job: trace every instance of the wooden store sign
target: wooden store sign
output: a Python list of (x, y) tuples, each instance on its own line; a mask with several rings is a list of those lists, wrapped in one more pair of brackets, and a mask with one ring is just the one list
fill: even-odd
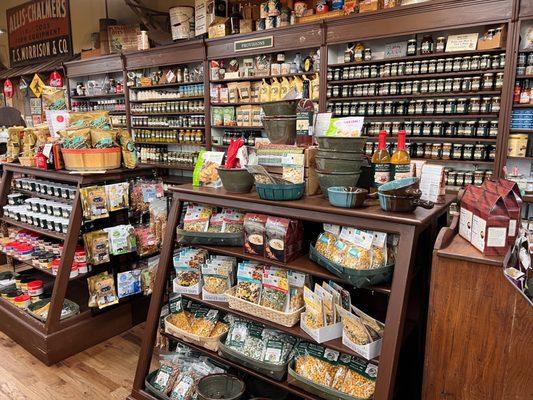
[(273, 41), (273, 36), (267, 36), (269, 37), (264, 37), (252, 39), (243, 40), (234, 42), (234, 52), (254, 50), (266, 48), (270, 48), (274, 46)]
[(7, 10), (6, 14), (7, 18), (8, 38), (11, 67), (35, 63), (58, 56), (72, 55), (72, 46), (71, 33), (69, 0), (33, 0)]

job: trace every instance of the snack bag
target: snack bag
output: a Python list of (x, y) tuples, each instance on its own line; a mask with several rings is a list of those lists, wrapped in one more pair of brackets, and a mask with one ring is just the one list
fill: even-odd
[(338, 367), (339, 352), (329, 349), (319, 345), (301, 341), (296, 347), (295, 352), (295, 372), (301, 376), (311, 381), (316, 384), (328, 387), (332, 386)]
[(277, 101), (281, 100), (281, 83), (275, 78), (273, 78), (270, 87), (270, 101)]
[(110, 129), (112, 125), (110, 120), (108, 111), (94, 111), (90, 112), (69, 112), (69, 120), (70, 128), (91, 128)]
[(304, 300), (306, 307), (304, 319), (304, 322), (309, 328), (314, 329), (325, 327), (324, 309), (322, 300), (319, 295), (310, 290), (308, 287), (304, 287)]
[(107, 196), (104, 187), (100, 186), (92, 186), (80, 188), (81, 201), (82, 203), (84, 218), (92, 220), (109, 217), (107, 201)]
[(334, 324), (336, 320), (336, 311), (334, 307), (333, 296), (317, 283), (315, 285), (314, 292), (319, 296), (322, 301), (326, 326)]
[(377, 268), (384, 268), (387, 264), (387, 235), (386, 233), (374, 231), (373, 233), (372, 250), (372, 262), (371, 267), (372, 269)]
[(136, 148), (130, 132), (124, 129), (119, 129), (117, 136), (118, 143), (120, 144), (122, 151), (122, 156), (123, 164), (126, 168), (131, 169), (136, 168), (138, 161), (138, 156)]
[(232, 269), (231, 263), (220, 263), (208, 262), (201, 267), (203, 283), (203, 290), (204, 290), (211, 294), (220, 295), (224, 294), (231, 287), (231, 275)]
[(193, 185), (197, 186), (218, 187), (222, 186), (217, 169), (222, 163), (224, 155), (224, 152), (205, 151), (200, 151), (196, 165), (193, 174)]
[(304, 288), (307, 278), (306, 274), (297, 272), (296, 271), (288, 270), (289, 294), (289, 304), (288, 311), (291, 312), (298, 310), (305, 306), (304, 298), (303, 296)]
[(236, 297), (253, 303), (258, 304), (260, 298), (262, 283), (263, 267), (260, 265), (252, 263), (243, 262), (238, 265), (237, 274), (237, 284), (235, 292)]
[(57, 131), (62, 140), (62, 144), (63, 148), (72, 149), (86, 149), (91, 148), (91, 131), (89, 128), (80, 128), (69, 128), (65, 130)]
[(43, 110), (67, 110), (67, 104), (65, 90), (61, 88), (52, 87), (48, 86), (44, 86), (42, 92)]
[(209, 220), (209, 223), (208, 232), (222, 232), (224, 216), (223, 213), (216, 213), (212, 214)]
[(87, 260), (89, 264), (96, 265), (106, 263), (110, 261), (109, 248), (109, 240), (107, 232), (101, 230), (89, 232), (83, 235), (86, 250), (87, 254)]
[(98, 308), (101, 309), (118, 303), (118, 298), (116, 294), (115, 288), (115, 284), (114, 279), (112, 275), (104, 275), (95, 281), (96, 301)]
[(202, 337), (209, 337), (214, 329), (218, 321), (219, 315), (219, 311), (205, 308), (201, 308), (196, 311), (194, 315), (194, 320), (191, 329), (192, 333)]
[(117, 147), (116, 141), (117, 131), (113, 129), (99, 129), (93, 128), (95, 129), (91, 129), (91, 144), (92, 148), (108, 148)]
[(223, 221), (222, 228), (222, 232), (227, 233), (235, 233), (243, 231), (244, 215), (243, 213), (237, 210), (233, 209), (226, 208), (222, 210)]
[(183, 229), (189, 232), (207, 232), (209, 225), (209, 220), (213, 212), (213, 208), (201, 205), (192, 205), (192, 204), (187, 207), (187, 210), (184, 218), (184, 222)]
[(259, 93), (259, 102), (263, 103), (264, 102), (270, 102), (271, 100), (271, 85), (267, 83), (265, 79), (263, 79), (261, 83), (261, 85)]
[(285, 312), (288, 304), (288, 286), (287, 271), (279, 268), (271, 267), (265, 267), (263, 271), (262, 288), (260, 304), (265, 307), (273, 309), (277, 311)]
[(117, 273), (117, 290), (119, 299), (141, 293), (141, 269), (135, 269), (130, 271), (122, 272)]
[(115, 211), (129, 207), (129, 184), (126, 182), (121, 182), (119, 183), (106, 185), (104, 186), (107, 199), (108, 207), (109, 212)]
[(107, 232), (109, 239), (109, 248), (111, 254), (116, 255), (125, 254), (136, 250), (136, 238), (133, 226), (131, 225), (119, 225), (114, 227), (104, 228), (104, 231)]

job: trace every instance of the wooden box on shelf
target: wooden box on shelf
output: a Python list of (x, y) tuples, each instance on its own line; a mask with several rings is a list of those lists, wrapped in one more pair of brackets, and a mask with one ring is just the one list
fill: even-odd
[(478, 47), (477, 45), (478, 50), (485, 50), (496, 49), (505, 47), (505, 43), (507, 35), (506, 29), (506, 25), (501, 25), (498, 30), (496, 34), (490, 38), (486, 38), (485, 36), (480, 36), (478, 40)]

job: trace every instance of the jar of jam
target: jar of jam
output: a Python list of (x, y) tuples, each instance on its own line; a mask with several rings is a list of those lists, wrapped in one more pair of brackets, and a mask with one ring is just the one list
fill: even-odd
[(489, 127), (488, 121), (484, 120), (479, 120), (478, 123), (478, 125), (476, 129), (476, 136), (483, 137), (489, 136), (488, 135), (488, 125)]
[(368, 102), (367, 107), (367, 115), (371, 116), (374, 115), (375, 115), (376, 107), (376, 102), (374, 101), (370, 102)]
[(464, 144), (463, 149), (463, 160), (472, 160), (474, 156), (473, 152), (474, 150), (474, 145), (472, 144)]
[(456, 179), (457, 173), (456, 171), (450, 170), (447, 175), (446, 178), (446, 185), (449, 186), (455, 186)]
[(479, 56), (472, 56), (470, 64), (470, 70), (474, 71), (480, 69), (480, 61), (481, 57)]
[(340, 68), (335, 68), (333, 71), (333, 80), (337, 81), (340, 80), (342, 75), (341, 70)]
[(480, 113), (481, 98), (479, 97), (471, 97), (469, 103), (469, 113), (476, 114)]
[(505, 68), (506, 60), (506, 53), (501, 53), (500, 55), (499, 66), (501, 69)]
[(440, 93), (444, 92), (445, 88), (445, 80), (443, 79), (438, 79), (436, 85), (436, 90), (434, 90), (438, 93)]
[(456, 181), (455, 179), (456, 186), (460, 186), (461, 187), (465, 185), (464, 178), (465, 180), (465, 172), (459, 171), (458, 170), (456, 177)]
[(392, 63), (391, 66), (391, 70), (390, 75), (393, 76), (393, 77), (398, 75), (398, 64), (396, 63)]
[(487, 147), (486, 145), (486, 153), (488, 150), (488, 160), (490, 161), (494, 161), (495, 158), (496, 150), (495, 146), (488, 145)]
[(430, 136), (432, 135), (432, 131), (433, 125), (432, 121), (424, 121), (422, 127), (422, 136)]
[(467, 171), (464, 174), (464, 185), (467, 185), (473, 183), (473, 172)]
[(496, 76), (494, 87), (497, 91), (498, 90), (502, 89), (503, 85), (504, 75), (504, 73), (497, 73)]
[(374, 83), (372, 83), (368, 85), (368, 95), (371, 96), (375, 96), (377, 93), (377, 85)]
[(350, 97), (349, 89), (351, 88), (347, 85), (342, 85), (341, 88), (341, 97)]
[(467, 121), (465, 125), (464, 132), (464, 136), (471, 137), (475, 136), (476, 132), (476, 122), (474, 121)]
[(428, 61), (426, 60), (422, 60), (420, 64), (420, 74), (427, 74), (428, 72)]
[(358, 107), (357, 102), (354, 101), (350, 103), (350, 115), (357, 115), (357, 111)]
[(428, 83), (428, 92), (430, 93), (434, 93), (436, 92), (436, 88), (437, 82), (435, 79), (430, 79)]
[(367, 103), (365, 102), (360, 102), (358, 105), (358, 110), (357, 115), (362, 116), (364, 116), (366, 113)]
[(370, 77), (373, 78), (378, 77), (378, 67), (376, 65), (372, 65), (370, 68)]
[(425, 101), (423, 100), (416, 100), (415, 113), (418, 114), (424, 114), (424, 107)]
[(452, 149), (451, 159), (455, 160), (459, 160), (462, 159), (463, 149), (463, 144), (459, 143), (454, 143)]
[(472, 78), (470, 77), (466, 77), (462, 79), (462, 84), (461, 91), (464, 92), (470, 92), (471, 90), (472, 82)]
[(473, 159), (477, 161), (485, 160), (486, 156), (485, 151), (485, 146), (481, 144), (477, 144), (474, 146)]
[(355, 96), (359, 97), (363, 95), (363, 85), (356, 85), (353, 87), (352, 94)]
[(405, 131), (406, 131), (406, 135), (411, 136), (413, 135), (413, 122), (411, 121), (405, 121), (403, 126)]
[(390, 85), (389, 93), (390, 95), (394, 95), (398, 94), (398, 83), (396, 82), (391, 82)]
[(404, 62), (401, 62), (397, 63), (397, 75), (399, 76), (403, 76), (405, 73), (405, 64)]
[(461, 71), (466, 71), (470, 70), (471, 57), (467, 56), (466, 56), (462, 58), (461, 65)]
[(491, 107), (491, 112), (496, 113), (498, 113), (500, 110), (500, 99), (502, 99), (498, 96), (494, 96), (493, 98), (492, 96)]
[(500, 63), (500, 59), (499, 55), (493, 55), (491, 58), (491, 63), (492, 61), (491, 68), (493, 69), (497, 69), (501, 68)]
[(453, 98), (449, 98), (446, 100), (445, 109), (445, 114), (454, 114), (456, 111), (456, 100)]
[(342, 73), (342, 79), (344, 80), (348, 80), (349, 78), (349, 68), (343, 68)]
[(414, 100), (410, 100), (412, 101), (409, 101), (408, 106), (407, 114), (410, 115), (415, 115), (416, 113), (416, 102)]
[(425, 154), (425, 147), (423, 143), (416, 143), (416, 158), (424, 158)]
[(433, 39), (431, 35), (424, 35), (421, 44), (421, 54), (429, 54), (433, 53), (434, 49), (434, 44)]
[(433, 74), (436, 73), (436, 69), (437, 61), (436, 59), (432, 59), (428, 61), (428, 72), (429, 74)]
[(384, 104), (383, 114), (386, 115), (392, 115), (393, 110), (392, 107), (392, 101), (386, 101)]
[(443, 136), (444, 134), (444, 126), (442, 121), (433, 121), (433, 136)]
[(460, 114), (465, 114), (467, 109), (467, 99), (465, 98), (458, 98), (456, 102), (455, 113)]
[(484, 179), (485, 173), (485, 171), (483, 170), (479, 170), (479, 169), (474, 171), (474, 175), (473, 180), (474, 185), (478, 186), (482, 184)]
[(412, 81), (412, 94), (415, 94), (420, 93), (420, 81)]
[(498, 134), (498, 120), (494, 120), (490, 121), (490, 124), (488, 136), (491, 137), (496, 137)]
[(493, 73), (486, 73), (488, 74), (483, 74), (483, 80), (482, 82), (483, 90), (492, 90), (493, 87), (494, 75)]
[(370, 76), (370, 67), (368, 66), (364, 66), (362, 72), (362, 77), (365, 78), (369, 78)]
[(372, 52), (371, 48), (365, 48), (363, 52), (363, 60), (366, 61), (371, 61), (372, 59)]
[(483, 113), (491, 113), (492, 101), (491, 97), (483, 97), (482, 100), (480, 108), (480, 111)]
[(451, 158), (452, 147), (452, 143), (443, 143), (442, 145), (441, 154), (441, 158), (444, 160), (450, 160)]
[(407, 55), (409, 56), (413, 56), (417, 54), (417, 40), (415, 39), (409, 39), (407, 43)]
[(406, 95), (412, 94), (412, 81), (406, 81), (401, 84), (401, 89), (400, 89), (402, 94), (408, 94)]
[(429, 115), (433, 115), (435, 111), (435, 100), (433, 99), (429, 99), (425, 101), (425, 114)]
[(451, 78), (447, 78), (445, 81), (445, 92), (451, 92), (453, 88), (453, 79)]
[(413, 136), (421, 136), (422, 134), (422, 127), (423, 125), (421, 121), (414, 121), (413, 124)]
[(471, 90), (472, 91), (476, 92), (480, 90), (481, 88), (481, 78), (479, 77), (472, 77)]
[(446, 44), (446, 37), (441, 36), (436, 39), (435, 46), (435, 53), (444, 53)]
[(415, 75), (420, 74), (420, 63), (419, 61), (415, 61), (414, 63), (413, 61), (413, 74)]
[(419, 89), (420, 93), (428, 93), (429, 91), (429, 82), (426, 80), (422, 80), (424, 81), (420, 81), (420, 85)]
[(383, 77), (390, 77), (391, 71), (391, 64), (389, 63), (387, 63), (383, 65), (380, 70), (380, 76)]
[(462, 57), (455, 57), (453, 60), (453, 72), (457, 72), (461, 71), (462, 59)]
[(442, 144), (438, 143), (434, 143), (432, 146), (431, 155), (431, 159), (440, 159), (442, 150)]
[[(438, 59), (436, 63), (436, 73), (443, 73), (445, 70), (445, 60), (443, 59)], [(452, 69), (453, 67), (453, 62), (452, 64)]]
[(340, 93), (340, 90), (339, 85), (335, 85), (334, 87), (333, 85), (332, 93), (332, 97), (337, 98), (335, 97), (339, 97)]
[(334, 108), (334, 114), (338, 116), (342, 115), (342, 103), (340, 102), (336, 102)]
[(483, 70), (490, 69), (491, 67), (491, 59), (490, 55), (482, 55), (480, 61), (480, 69)]
[(350, 103), (348, 102), (343, 102), (342, 105), (342, 115), (345, 116), (349, 116), (350, 114)]
[(462, 87), (462, 79), (460, 78), (454, 78), (453, 80), (452, 91), (455, 92), (460, 92)]
[(435, 114), (444, 114), (445, 112), (445, 106), (446, 102), (445, 99), (436, 99), (435, 112)]
[(405, 63), (405, 75), (412, 75), (413, 73), (413, 63), (409, 61)]

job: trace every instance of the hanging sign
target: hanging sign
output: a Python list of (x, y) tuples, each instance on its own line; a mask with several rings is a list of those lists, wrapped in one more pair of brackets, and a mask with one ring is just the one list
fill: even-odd
[(11, 67), (31, 64), (55, 57), (73, 55), (72, 47), (69, 0), (33, 0), (6, 10), (9, 50)]
[(30, 84), (30, 88), (36, 97), (39, 98), (41, 95), (43, 90), (44, 84), (44, 83), (37, 73), (35, 75)]
[(19, 83), (19, 89), (23, 96), (26, 96), (28, 91), (28, 84), (25, 78), (21, 77)]
[(63, 79), (61, 75), (58, 71), (54, 71), (50, 74), (49, 81), (49, 86), (54, 87), (63, 87)]
[(234, 43), (234, 52), (254, 50), (266, 48), (270, 48), (274, 46), (273, 40), (273, 36), (251, 39), (236, 41)]
[(30, 98), (30, 113), (33, 115), (39, 115), (39, 117), (42, 113), (42, 104), (41, 99), (37, 98)]
[(13, 96), (14, 91), (13, 90), (13, 86), (12, 82), (8, 79), (4, 82), (3, 87), (3, 91), (4, 95), (7, 99), (11, 99)]

